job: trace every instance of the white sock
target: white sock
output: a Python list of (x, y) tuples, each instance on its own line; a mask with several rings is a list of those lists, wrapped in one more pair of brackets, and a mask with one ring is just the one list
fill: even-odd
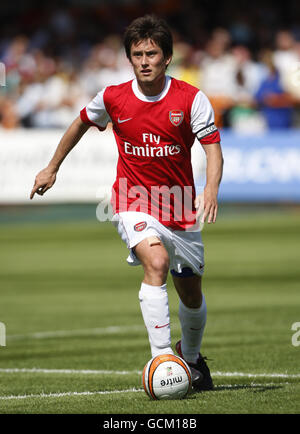
[(139, 297), (141, 309), (145, 325), (147, 329), (151, 348), (152, 358), (160, 354), (173, 354), (171, 347), (171, 341), (170, 320), (168, 298), (166, 284), (159, 286), (154, 286), (142, 283), (139, 293)]
[(179, 317), (182, 331), (181, 348), (182, 353), (185, 360), (191, 363), (196, 363), (200, 349), (205, 326), (206, 322), (207, 313), (207, 309), (205, 299), (202, 293), (202, 303), (200, 308), (189, 308), (184, 305), (180, 299), (179, 304)]

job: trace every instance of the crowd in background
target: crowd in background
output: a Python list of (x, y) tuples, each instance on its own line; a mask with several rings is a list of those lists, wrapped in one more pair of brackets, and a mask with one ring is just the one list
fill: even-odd
[[(122, 44), (122, 33), (132, 17), (139, 16), (136, 9), (132, 16), (119, 14), (117, 22), (112, 8), (89, 9), (61, 7), (54, 3), (42, 11), (25, 10), (15, 22), (7, 23), (0, 33), (0, 61), (5, 65), (6, 73), (5, 86), (0, 87), (0, 124), (2, 128), (11, 129), (19, 127), (52, 128), (66, 128), (99, 90), (108, 85), (121, 83), (133, 78), (132, 68), (126, 57)], [(204, 91), (210, 99), (215, 111), (216, 123), (219, 127), (230, 127), (240, 131), (263, 131), (269, 128), (281, 128), (300, 127), (300, 26), (280, 26), (275, 17), (269, 17), (269, 33), (262, 27), (254, 28), (246, 12), (229, 21), (209, 23), (209, 14), (204, 22), (200, 11), (184, 9), (174, 0), (171, 7), (169, 1), (153, 2), (151, 11), (164, 16), (171, 26), (174, 38), (174, 58), (168, 69), (168, 74), (178, 79), (182, 79)], [(193, 2), (187, 0), (186, 4), (193, 8)]]

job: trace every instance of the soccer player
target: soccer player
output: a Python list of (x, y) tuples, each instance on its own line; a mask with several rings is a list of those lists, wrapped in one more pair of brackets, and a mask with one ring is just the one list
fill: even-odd
[[(212, 390), (213, 383), (208, 366), (200, 351), (206, 320), (207, 308), (201, 284), (204, 267), (204, 251), (199, 223), (200, 213), (202, 222), (215, 223), (218, 209), (217, 194), (222, 175), (223, 160), (219, 133), (214, 123), (214, 114), (210, 103), (205, 95), (197, 88), (168, 76), (166, 70), (172, 59), (172, 36), (166, 22), (149, 14), (133, 21), (127, 29), (124, 36), (126, 54), (133, 68), (135, 79), (119, 85), (106, 87), (85, 107), (64, 134), (48, 166), (37, 175), (30, 196), (31, 200), (35, 193), (42, 195), (53, 186), (60, 164), (90, 126), (96, 126), (101, 132), (111, 121), (119, 154), (116, 180), (113, 186), (112, 203), (114, 214), (112, 221), (129, 250), (128, 263), (132, 265), (142, 264), (144, 271), (144, 276), (139, 293), (139, 297), (142, 314), (148, 333), (152, 356), (168, 353), (172, 355), (169, 306), (166, 282), (169, 269), (179, 297), (179, 318), (182, 332), (181, 339), (176, 345), (176, 351), (191, 366), (193, 386), (196, 391)], [(196, 136), (205, 150), (207, 163), (205, 193), (196, 197), (191, 160), (191, 149)]]

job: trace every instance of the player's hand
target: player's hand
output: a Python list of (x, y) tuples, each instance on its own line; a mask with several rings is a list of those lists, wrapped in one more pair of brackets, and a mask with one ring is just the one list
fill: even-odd
[[(208, 223), (215, 223), (216, 221), (218, 209), (217, 194), (217, 190), (210, 187), (206, 186), (203, 194), (198, 196), (195, 200), (195, 205), (197, 210), (197, 214), (200, 218), (200, 222), (203, 223), (207, 220)], [(196, 201), (199, 206), (197, 208)]]
[(36, 193), (42, 196), (46, 191), (52, 187), (56, 180), (56, 171), (53, 170), (47, 167), (38, 173), (38, 175), (36, 176), (34, 185), (30, 195), (30, 199), (34, 199), (33, 198), (35, 194)]
[(204, 208), (204, 192), (203, 192), (200, 194), (195, 198), (194, 205), (196, 209), (196, 220), (200, 222), (203, 216)]

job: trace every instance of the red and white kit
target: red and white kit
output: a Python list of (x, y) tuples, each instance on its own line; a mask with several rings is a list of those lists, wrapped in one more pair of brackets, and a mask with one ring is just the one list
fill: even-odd
[(96, 96), (80, 113), (82, 121), (103, 131), (110, 121), (113, 125), (113, 130), (118, 148), (119, 155), (116, 180), (113, 186), (112, 202), (115, 214), (126, 211), (139, 211), (153, 216), (161, 223), (171, 229), (184, 231), (195, 224), (195, 210), (194, 205), (195, 191), (191, 160), (191, 149), (196, 136), (202, 144), (209, 144), (221, 141), (219, 133), (214, 123), (214, 114), (210, 103), (206, 96), (198, 89), (182, 81), (166, 76), (165, 86), (161, 94), (154, 97), (147, 97), (139, 91), (136, 79), (116, 86), (110, 86), (99, 92)]

